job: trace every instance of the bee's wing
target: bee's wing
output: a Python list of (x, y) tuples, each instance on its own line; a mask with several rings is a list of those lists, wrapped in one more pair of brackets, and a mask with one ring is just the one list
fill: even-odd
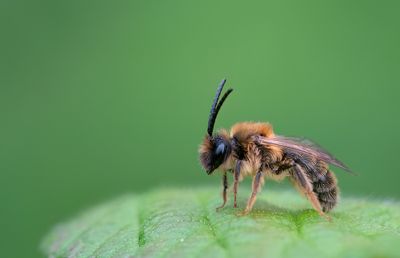
[(257, 135), (256, 140), (262, 144), (278, 146), (293, 153), (293, 152), (301, 156), (310, 156), (327, 163), (338, 167), (348, 172), (353, 173), (347, 166), (317, 144), (310, 141), (306, 139), (298, 138), (291, 137), (277, 136), (270, 138), (258, 136)]

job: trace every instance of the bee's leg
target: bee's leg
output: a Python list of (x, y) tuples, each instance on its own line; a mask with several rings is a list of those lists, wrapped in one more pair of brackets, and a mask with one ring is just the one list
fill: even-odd
[(323, 217), (329, 221), (331, 221), (331, 217), (326, 214), (323, 212), (320, 204), (314, 192), (312, 191), (308, 191), (308, 189), (305, 193), (305, 194), (315, 210), (319, 213), (319, 215)]
[(331, 218), (323, 212), (320, 204), (313, 190), (311, 182), (305, 174), (302, 167), (300, 165), (296, 164), (291, 171), (292, 175), (293, 178), (295, 183), (311, 203), (313, 207), (319, 214), (321, 216), (325, 218), (330, 222)]
[(260, 171), (253, 177), (252, 188), (252, 193), (247, 203), (247, 205), (245, 209), (242, 213), (241, 215), (246, 215), (251, 211), (254, 204), (256, 200), (256, 196), (260, 189), (260, 187), (262, 183), (263, 178), (263, 174), (262, 171)]
[(227, 201), (227, 194), (228, 182), (226, 170), (223, 174), (222, 180), (223, 186), (223, 191), (222, 193), (223, 201), (222, 205), (216, 208), (217, 211), (223, 208), (225, 205)]
[(240, 175), (240, 171), (241, 161), (237, 161), (234, 171), (234, 184), (233, 188), (234, 198), (234, 208), (237, 208), (237, 194), (239, 179)]

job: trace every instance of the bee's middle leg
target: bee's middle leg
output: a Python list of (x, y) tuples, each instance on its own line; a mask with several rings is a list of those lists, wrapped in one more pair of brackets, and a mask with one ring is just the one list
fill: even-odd
[(223, 189), (222, 193), (223, 201), (222, 205), (216, 208), (217, 211), (223, 208), (225, 205), (227, 201), (227, 193), (228, 183), (227, 174), (225, 171), (223, 174), (222, 181), (223, 185)]
[(237, 208), (237, 193), (239, 180), (240, 174), (240, 169), (241, 163), (239, 160), (236, 164), (234, 171), (234, 184), (233, 188), (234, 200), (234, 208)]
[(245, 209), (241, 214), (241, 215), (245, 215), (249, 213), (251, 211), (254, 204), (255, 203), (257, 194), (259, 191), (263, 181), (263, 175), (262, 171), (258, 171), (256, 175), (253, 177), (252, 188), (252, 193), (247, 203), (247, 205)]

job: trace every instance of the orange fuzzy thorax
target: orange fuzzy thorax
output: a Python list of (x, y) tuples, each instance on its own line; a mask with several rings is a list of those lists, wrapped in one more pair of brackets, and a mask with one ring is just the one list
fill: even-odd
[[(268, 138), (274, 137), (275, 135), (273, 131), (272, 125), (268, 123), (258, 122), (241, 122), (236, 124), (231, 128), (230, 135), (231, 137), (236, 139), (243, 146), (247, 153), (247, 159), (243, 161), (243, 175), (255, 174), (258, 170), (261, 165), (261, 155), (258, 149), (254, 144), (252, 137), (256, 136), (260, 136)], [(275, 146), (269, 146), (269, 153), (271, 160), (271, 162), (280, 160), (282, 157), (282, 152), (280, 148)]]
[(267, 123), (257, 122), (243, 122), (239, 123), (236, 123), (231, 129), (230, 135), (231, 137), (235, 137), (238, 141), (243, 142), (249, 141), (251, 136), (259, 135), (265, 137), (273, 137), (274, 135), (273, 129), (271, 124)]

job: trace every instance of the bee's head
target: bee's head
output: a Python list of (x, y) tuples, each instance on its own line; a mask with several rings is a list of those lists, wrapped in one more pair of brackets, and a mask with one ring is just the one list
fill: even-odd
[(216, 169), (223, 163), (225, 162), (231, 153), (231, 147), (229, 139), (225, 133), (223, 134), (219, 134), (215, 136), (206, 135), (200, 147), (199, 154), (200, 152), (200, 161), (202, 165), (208, 174), (210, 174)]
[(223, 80), (219, 86), (214, 100), (211, 109), (208, 122), (208, 127), (207, 134), (204, 139), (201, 145), (199, 150), (200, 156), (200, 161), (202, 165), (208, 174), (210, 174), (222, 164), (222, 163), (226, 161), (229, 156), (231, 152), (231, 147), (228, 134), (224, 131), (216, 135), (213, 135), (213, 130), (216, 118), (221, 107), (225, 100), (228, 96), (234, 89), (228, 89), (220, 100), (218, 100), (226, 80)]

